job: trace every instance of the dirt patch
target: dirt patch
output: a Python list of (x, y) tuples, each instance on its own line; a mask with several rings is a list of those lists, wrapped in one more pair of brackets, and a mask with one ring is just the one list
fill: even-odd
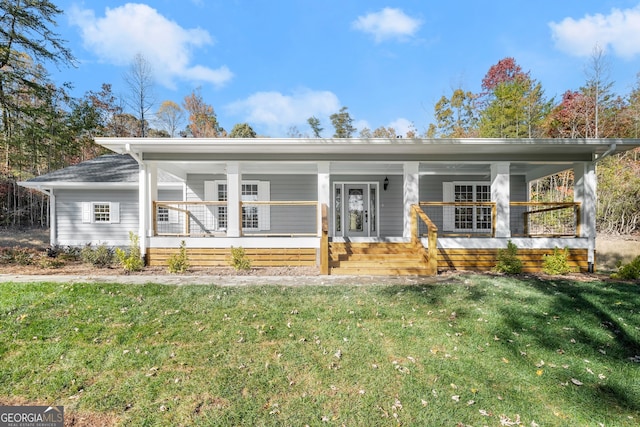
[(611, 271), (616, 269), (620, 263), (630, 263), (635, 257), (640, 256), (640, 235), (622, 236), (599, 235), (596, 240), (596, 265), (599, 271), (607, 270)]
[(48, 229), (21, 229), (0, 228), (0, 247), (17, 247), (40, 250), (39, 249), (45, 250), (49, 245), (50, 237)]

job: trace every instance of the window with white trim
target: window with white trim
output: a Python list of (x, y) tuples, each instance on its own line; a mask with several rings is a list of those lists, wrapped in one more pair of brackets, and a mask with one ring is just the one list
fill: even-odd
[[(455, 206), (455, 207), (443, 207), (443, 231), (468, 232), (481, 232), (490, 231), (492, 227), (492, 210), (491, 206)], [(443, 198), (445, 202), (491, 202), (491, 188), (489, 183), (481, 182), (445, 182), (443, 185)]]
[[(255, 206), (243, 206), (242, 213), (242, 226), (243, 230), (270, 230), (270, 207), (265, 205)], [(241, 199), (243, 202), (260, 201), (270, 201), (270, 185), (269, 181), (247, 181), (243, 180), (241, 184)], [(216, 201), (228, 201), (227, 181), (205, 181), (205, 199)], [(213, 211), (215, 218), (215, 229), (222, 231), (227, 229), (228, 221), (228, 217), (227, 206), (216, 206)]]
[(167, 207), (163, 206), (158, 206), (157, 209), (156, 217), (156, 221), (159, 223), (168, 223), (169, 221), (169, 210)]
[(82, 223), (100, 223), (107, 224), (120, 222), (119, 207), (119, 202), (82, 202)]

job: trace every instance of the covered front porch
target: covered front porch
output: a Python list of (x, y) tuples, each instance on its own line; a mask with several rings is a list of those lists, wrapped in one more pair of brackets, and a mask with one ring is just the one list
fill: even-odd
[(526, 272), (540, 271), (544, 254), (551, 254), (555, 248), (569, 248), (571, 264), (579, 271), (592, 271), (595, 267), (595, 167), (590, 163), (572, 164), (575, 177), (574, 202), (529, 202), (526, 164), (507, 162), (459, 165), (457, 174), (441, 165), (427, 162), (365, 163), (324, 162), (282, 165), (277, 169), (253, 162), (234, 162), (191, 164), (194, 174), (185, 173), (182, 199), (162, 200), (154, 185), (153, 177), (159, 168), (176, 168), (158, 161), (141, 164), (146, 184), (139, 194), (148, 208), (144, 247), (149, 265), (164, 265), (184, 240), (191, 265), (228, 266), (231, 247), (243, 247), (254, 266), (316, 266), (322, 274), (401, 274), (432, 275), (445, 270), (489, 270), (495, 266), (498, 251), (511, 241), (517, 245)]
[[(583, 272), (595, 269), (596, 163), (604, 157), (637, 146), (637, 141), (597, 139), (581, 140), (536, 139), (408, 139), (104, 139), (97, 141), (113, 151), (130, 154), (139, 163), (139, 231), (141, 249), (150, 264), (159, 264), (184, 241), (193, 264), (225, 265), (231, 247), (243, 247), (257, 265), (316, 265), (323, 274), (431, 274), (448, 269), (491, 269), (499, 249), (505, 248), (510, 240), (517, 245), (527, 272), (541, 268), (543, 255), (557, 248), (569, 248), (573, 264)], [(529, 185), (536, 180), (565, 170), (573, 171), (573, 195), (569, 203), (538, 203), (530, 199)], [(183, 182), (181, 193), (158, 192), (158, 170), (169, 173)]]

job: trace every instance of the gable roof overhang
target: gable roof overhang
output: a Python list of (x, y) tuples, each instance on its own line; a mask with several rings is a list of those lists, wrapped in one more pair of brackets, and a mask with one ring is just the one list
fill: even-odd
[(574, 162), (593, 161), (614, 147), (611, 153), (624, 151), (640, 146), (640, 139), (491, 139), (479, 138), (457, 139), (403, 139), (375, 138), (371, 139), (267, 138), (96, 138), (97, 143), (117, 153), (134, 153), (142, 156), (143, 160), (223, 160), (227, 161), (260, 160), (298, 161), (348, 160), (371, 161), (377, 160), (398, 161), (418, 160), (423, 161), (568, 161)]
[(202, 172), (207, 168), (206, 164), (232, 161), (253, 162), (266, 170), (283, 170), (283, 164), (302, 165), (308, 162), (329, 161), (336, 165), (336, 171), (366, 169), (365, 163), (387, 165), (381, 169), (392, 173), (396, 169), (401, 172), (402, 161), (421, 161), (421, 174), (486, 174), (488, 164), (499, 162), (512, 162), (512, 173), (525, 175), (529, 181), (571, 168), (574, 163), (599, 161), (602, 157), (640, 147), (640, 139), (499, 139), (477, 138), (449, 139), (331, 138), (115, 138), (98, 138), (96, 142), (117, 153), (130, 153), (144, 161), (153, 161), (173, 166), (177, 171)]

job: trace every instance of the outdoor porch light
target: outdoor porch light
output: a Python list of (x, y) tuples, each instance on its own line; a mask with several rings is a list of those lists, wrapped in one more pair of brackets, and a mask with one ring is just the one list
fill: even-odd
[(385, 177), (383, 184), (383, 189), (386, 191), (388, 187), (389, 183), (389, 181), (388, 177)]

